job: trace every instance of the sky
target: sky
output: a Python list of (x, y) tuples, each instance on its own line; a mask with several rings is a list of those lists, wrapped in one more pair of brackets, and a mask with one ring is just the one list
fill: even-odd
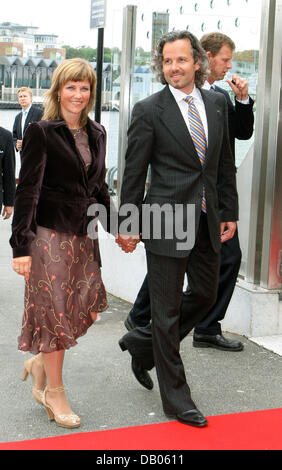
[[(206, 32), (216, 31), (220, 20), (220, 30), (230, 36), (235, 41), (237, 50), (259, 48), (259, 36), (261, 9), (261, 0), (198, 0), (198, 2), (191, 0), (162, 0), (107, 0), (107, 14), (104, 41), (105, 47), (121, 47), (122, 29), (122, 10), (127, 5), (137, 5), (137, 35), (136, 46), (141, 46), (146, 50), (150, 50), (150, 35), (152, 20), (152, 11), (166, 12), (169, 8), (170, 20), (170, 28), (184, 29), (188, 26), (190, 31), (200, 38)], [(59, 35), (63, 43), (75, 47), (83, 46), (97, 47), (97, 29), (90, 30), (90, 0), (5, 0), (3, 7), (1, 4), (1, 22), (8, 21), (25, 25), (39, 26), (39, 33), (51, 33)]]

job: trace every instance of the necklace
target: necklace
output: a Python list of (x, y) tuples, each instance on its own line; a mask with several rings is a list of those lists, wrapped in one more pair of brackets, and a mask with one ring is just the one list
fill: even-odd
[(75, 138), (81, 133), (82, 129), (83, 128), (78, 128), (80, 129), (71, 129), (71, 133), (72, 132), (74, 138)]

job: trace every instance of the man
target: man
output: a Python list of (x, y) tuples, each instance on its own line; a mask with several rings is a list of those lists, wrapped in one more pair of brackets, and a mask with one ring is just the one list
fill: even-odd
[(32, 105), (32, 90), (27, 87), (23, 87), (18, 90), (18, 101), (22, 109), (22, 110), (16, 117), (14, 122), (13, 131), (13, 139), (16, 150), (21, 152), (22, 148), (22, 142), (25, 130), (30, 123), (40, 121), (43, 115), (43, 110), (40, 108)]
[[(12, 135), (9, 131), (1, 127), (0, 128), (0, 212), (5, 220), (11, 217), (13, 211), (15, 191), (16, 184), (15, 183), (15, 158)], [(3, 213), (2, 210), (2, 205), (3, 206)]]
[[(225, 74), (232, 68), (232, 57), (235, 46), (234, 42), (227, 36), (218, 32), (204, 35), (200, 41), (208, 56), (209, 62), (210, 74), (202, 88), (222, 93), (226, 97), (228, 108), (229, 139), (233, 157), (235, 163), (235, 139), (246, 140), (252, 136), (254, 123), (253, 106), (254, 102), (248, 95), (248, 82), (234, 74), (231, 81), (227, 79), (227, 82), (235, 93), (235, 107), (232, 102), (227, 91), (217, 86), (213, 85), (215, 81), (224, 79)], [(222, 244), (221, 249), (221, 264), (217, 300), (206, 316), (194, 329), (193, 342), (193, 347), (212, 347), (217, 349), (235, 352), (243, 349), (242, 342), (224, 337), (222, 333), (220, 321), (224, 319), (229, 304), (235, 287), (241, 261), (241, 252), (237, 229), (233, 238)], [(125, 322), (128, 331), (136, 326), (144, 326), (151, 320), (150, 299), (147, 278), (146, 277), (137, 296), (136, 300)], [(182, 308), (185, 308), (186, 296), (184, 294)], [(185, 294), (189, 294), (189, 289)]]
[[(208, 63), (206, 55), (197, 38), (187, 31), (170, 32), (162, 37), (158, 45), (155, 69), (162, 83), (167, 85), (163, 90), (136, 104), (133, 110), (131, 124), (129, 128), (125, 170), (121, 193), (121, 211), (125, 204), (131, 204), (141, 210), (148, 166), (151, 165), (151, 182), (145, 201), (146, 205), (171, 206), (171, 215), (180, 207), (184, 207), (183, 226), (195, 230), (195, 241), (189, 247), (178, 243), (182, 236), (165, 237), (163, 231), (160, 237), (148, 236), (144, 241), (146, 250), (152, 318), (152, 325), (130, 331), (120, 341), (121, 350), (128, 350), (132, 356), (132, 370), (138, 381), (147, 388), (152, 388), (153, 384), (147, 371), (156, 366), (164, 412), (185, 424), (204, 427), (208, 422), (192, 400), (179, 350), (180, 342), (206, 314), (215, 301), (218, 281), (221, 243), (232, 237), (236, 229), (238, 206), (235, 178), (235, 168), (228, 139), (227, 114), (227, 104), (222, 94), (214, 93), (200, 89), (207, 75)], [(138, 235), (123, 235), (120, 230), (117, 241), (124, 251), (132, 251), (139, 239)], [(180, 310), (184, 276), (187, 270), (191, 291), (180, 321)], [(188, 205), (195, 209), (194, 218), (189, 219)], [(148, 228), (143, 225), (141, 232)]]

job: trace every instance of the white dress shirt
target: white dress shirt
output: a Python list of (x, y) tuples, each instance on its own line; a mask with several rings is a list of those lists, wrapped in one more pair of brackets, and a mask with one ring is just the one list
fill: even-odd
[[(200, 91), (194, 86), (193, 91), (189, 95), (193, 97), (194, 104), (198, 111), (202, 121), (203, 126), (205, 131), (207, 144), (208, 144), (208, 126), (205, 107)], [(183, 116), (185, 122), (188, 128), (190, 133), (189, 121), (188, 116), (188, 104), (184, 100), (188, 95), (179, 90), (169, 85), (169, 88), (175, 99)]]
[(24, 134), (24, 127), (26, 118), (30, 110), (31, 106), (31, 104), (26, 110), (22, 109), (22, 119), (21, 123), (22, 129), (22, 138)]

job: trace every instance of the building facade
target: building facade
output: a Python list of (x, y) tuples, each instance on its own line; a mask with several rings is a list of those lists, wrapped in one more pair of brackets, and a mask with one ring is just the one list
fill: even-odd
[(64, 59), (66, 56), (66, 51), (62, 46), (57, 35), (53, 34), (42, 34), (38, 33), (38, 27), (32, 26), (23, 26), (15, 23), (5, 22), (0, 24), (0, 56), (28, 58), (40, 58), (56, 60)]

